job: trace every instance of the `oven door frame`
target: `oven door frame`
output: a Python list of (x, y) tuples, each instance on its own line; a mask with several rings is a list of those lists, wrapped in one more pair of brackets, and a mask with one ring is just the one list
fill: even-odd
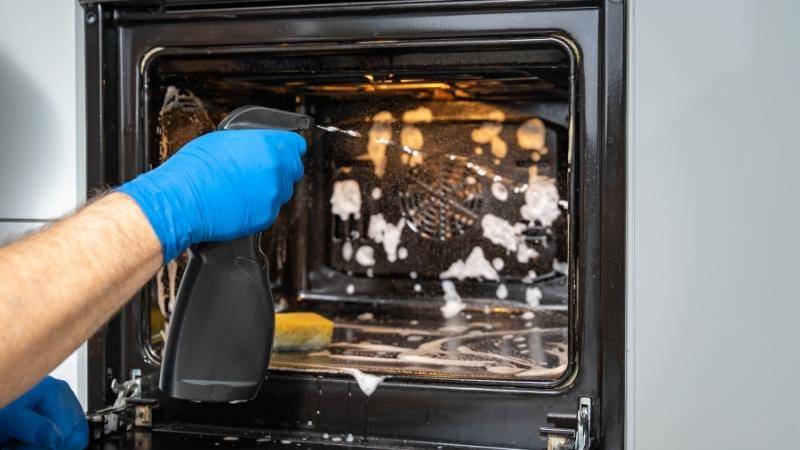
[[(158, 10), (91, 3), (85, 4), (87, 84), (87, 184), (91, 192), (122, 183), (147, 168), (142, 149), (141, 65), (162, 48), (207, 46), (209, 34), (216, 36), (214, 45), (233, 46), (351, 42), (390, 40), (563, 36), (580, 56), (578, 119), (578, 141), (585, 150), (580, 158), (578, 249), (571, 268), (576, 302), (578, 366), (571, 379), (552, 389), (463, 385), (430, 381), (388, 381), (371, 401), (352, 400), (353, 380), (334, 377), (275, 373), (270, 376), (272, 393), (263, 393), (253, 405), (241, 405), (237, 411), (243, 417), (253, 413), (273, 426), (309, 414), (298, 408), (254, 413), (254, 405), (289, 404), (307, 398), (321, 388), (345, 404), (327, 405), (348, 410), (348, 424), (330, 424), (332, 430), (366, 422), (366, 434), (423, 442), (449, 442), (522, 447), (539, 446), (537, 427), (545, 426), (547, 413), (574, 413), (579, 396), (593, 399), (592, 421), (594, 438), (605, 448), (623, 448), (624, 404), (625, 142), (625, 58), (625, 3), (609, 0), (605, 4), (563, 8), (542, 5), (535, 1), (514, 3), (503, 10), (493, 1), (455, 2), (377, 2), (345, 6), (323, 5), (267, 6), (247, 8)], [(111, 403), (110, 380), (129, 378), (132, 369), (142, 370), (145, 393), (156, 397), (158, 370), (145, 356), (140, 333), (143, 293), (139, 293), (108, 325), (89, 340), (89, 404), (91, 410)], [(223, 421), (232, 413), (229, 406), (192, 405), (160, 397), (164, 422)], [(414, 420), (391, 427), (369, 426), (369, 418), (385, 412), (386, 405), (402, 408), (410, 415), (440, 412), (432, 425), (429, 417), (423, 433), (413, 429)], [(508, 415), (507, 426), (486, 430), (470, 414), (478, 403), (486, 413)], [(337, 26), (337, 20), (348, 20), (348, 27)], [(446, 413), (445, 405), (457, 411)]]

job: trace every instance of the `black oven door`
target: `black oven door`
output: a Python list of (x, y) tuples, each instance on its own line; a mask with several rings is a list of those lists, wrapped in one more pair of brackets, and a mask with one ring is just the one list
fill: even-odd
[[(146, 288), (89, 342), (89, 396), (94, 448), (244, 448), (352, 446), (370, 448), (473, 446), (490, 448), (623, 448), (624, 356), (625, 167), (624, 146), (624, 2), (546, 1), (499, 2), (491, 1), (368, 1), (337, 4), (264, 1), (88, 1), (84, 2), (86, 41), (88, 187), (99, 189), (120, 184), (158, 163), (158, 130), (153, 121), (170, 79), (195, 93), (231, 82), (230, 73), (244, 74), (234, 81), (245, 90), (267, 79), (258, 71), (268, 67), (273, 85), (246, 95), (232, 90), (219, 104), (249, 97), (276, 99), (272, 106), (308, 108), (322, 115), (342, 109), (324, 96), (355, 86), (344, 76), (363, 64), (386, 81), (404, 70), (417, 76), (415, 89), (452, 89), (454, 102), (470, 96), (456, 91), (474, 81), (487, 89), (519, 83), (522, 74), (532, 82), (524, 88), (563, 103), (562, 110), (536, 110), (536, 114), (554, 125), (566, 161), (559, 190), (570, 199), (564, 203), (562, 233), (569, 243), (552, 258), (566, 260), (558, 278), (564, 298), (538, 310), (564, 321), (559, 373), (526, 379), (504, 365), (493, 365), (494, 376), (436, 369), (400, 372), (387, 378), (371, 396), (363, 395), (354, 379), (326, 366), (312, 370), (306, 361), (278, 358), (259, 396), (251, 403), (215, 405), (179, 401), (163, 397), (158, 390), (159, 357), (156, 328), (149, 314), (158, 309), (155, 300), (158, 280)], [(309, 276), (288, 280), (305, 304), (327, 308), (362, 284), (371, 304), (393, 304), (386, 287), (348, 269), (334, 270), (343, 261), (305, 249), (308, 259), (286, 263)], [(281, 70), (289, 74), (292, 63), (303, 68), (303, 95), (285, 89), (301, 84), (276, 78)], [(499, 301), (490, 307), (518, 318), (523, 310)], [(308, 74), (338, 78), (338, 84), (314, 85)], [(309, 162), (325, 168), (337, 163), (322, 159)], [(474, 284), (469, 294), (480, 298), (482, 285)], [(340, 277), (342, 282), (325, 284), (314, 280)], [(528, 58), (539, 72), (526, 72)], [(313, 217), (302, 225), (313, 231)], [(403, 289), (402, 283), (391, 282), (392, 289)], [(520, 102), (509, 94), (502, 101)], [(439, 94), (425, 98), (440, 103)], [(409, 281), (408, 289), (422, 290)]]

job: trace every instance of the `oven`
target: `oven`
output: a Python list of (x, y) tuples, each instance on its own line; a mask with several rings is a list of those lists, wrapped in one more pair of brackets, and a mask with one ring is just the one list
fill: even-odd
[(623, 448), (624, 368), (625, 159), (624, 154), (624, 4), (619, 1), (362, 1), (342, 3), (254, 1), (83, 1), (86, 33), (88, 187), (99, 193), (161, 163), (193, 137), (211, 131), (226, 114), (242, 105), (255, 104), (311, 115), (317, 125), (307, 132), (306, 174), (273, 226), (262, 234), (259, 245), (267, 258), (276, 311), (314, 311), (334, 321), (333, 339), (327, 350), (272, 353), (267, 377), (256, 400), (234, 404), (197, 403), (167, 398), (158, 389), (160, 363), (186, 254), (167, 264), (118, 315), (89, 341), (89, 415), (95, 448), (245, 448), (350, 446), (368, 448)]

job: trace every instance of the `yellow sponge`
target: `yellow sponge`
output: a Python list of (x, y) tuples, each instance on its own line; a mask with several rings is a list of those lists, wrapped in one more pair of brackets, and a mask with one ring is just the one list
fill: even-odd
[(333, 332), (333, 322), (315, 313), (305, 312), (276, 313), (275, 336), (273, 347), (273, 351), (279, 352), (294, 351), (309, 351), (326, 349), (330, 343)]

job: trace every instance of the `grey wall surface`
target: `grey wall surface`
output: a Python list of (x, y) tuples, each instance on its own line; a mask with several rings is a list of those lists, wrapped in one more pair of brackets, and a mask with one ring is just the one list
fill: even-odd
[(800, 3), (793, 1), (687, 1), (634, 0), (629, 4), (630, 30), (629, 241), (628, 360), (628, 440), (636, 450), (797, 448), (800, 359), (800, 296), (797, 288), (800, 223), (798, 133), (800, 126)]
[(0, 219), (53, 219), (73, 209), (83, 197), (82, 186), (78, 180), (82, 178), (83, 164), (76, 149), (77, 138), (77, 84), (76, 55), (79, 50), (76, 44), (77, 30), (75, 18), (77, 2), (69, 0), (29, 0), (0, 2), (0, 139)]
[[(85, 199), (85, 146), (83, 138), (84, 114), (82, 15), (75, 0), (0, 1), (0, 243), (59, 217), (75, 208)], [(85, 404), (85, 348), (81, 348), (53, 372), (54, 376), (66, 380)]]

